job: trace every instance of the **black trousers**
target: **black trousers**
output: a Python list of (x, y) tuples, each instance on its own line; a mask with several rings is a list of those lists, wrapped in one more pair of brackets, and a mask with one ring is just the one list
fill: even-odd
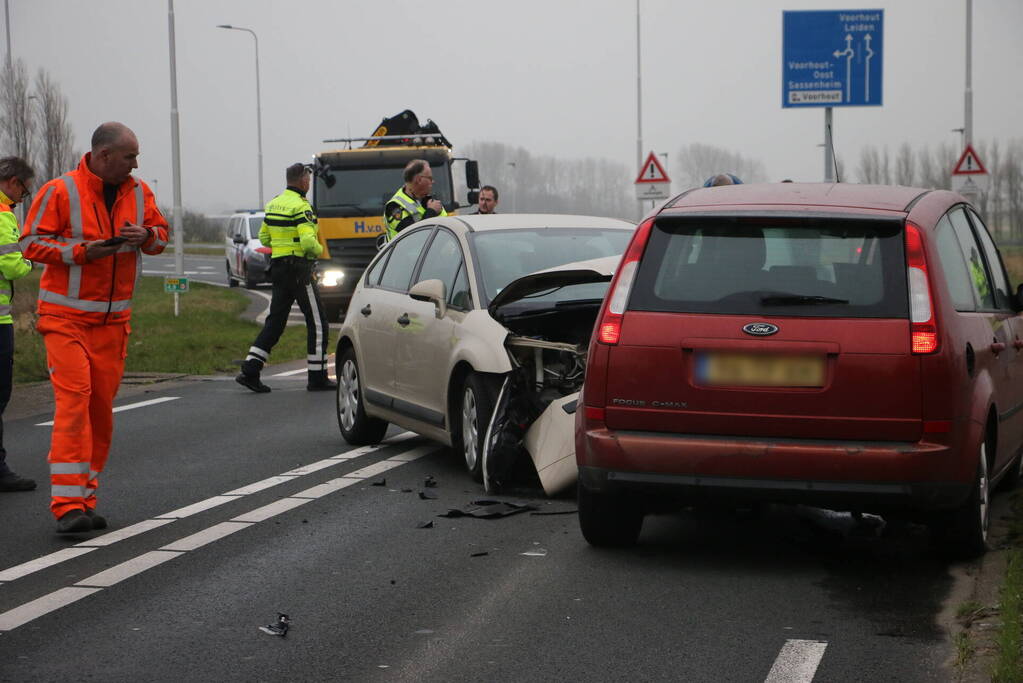
[(12, 389), (13, 377), (14, 349), (14, 333), (12, 324), (0, 324), (0, 476), (11, 472), (6, 463), (6, 452), (3, 445), (3, 426), (2, 415), (10, 399)]
[(329, 332), (328, 323), (313, 274), (315, 262), (303, 257), (275, 257), (272, 262), (271, 275), (273, 290), (270, 308), (263, 327), (249, 351), (242, 368), (246, 374), (257, 375), (268, 360), (273, 347), (279, 340), (286, 326), (292, 305), (297, 301), (304, 316), (307, 328), (307, 361), (310, 378), (325, 378), (327, 366), (326, 360)]

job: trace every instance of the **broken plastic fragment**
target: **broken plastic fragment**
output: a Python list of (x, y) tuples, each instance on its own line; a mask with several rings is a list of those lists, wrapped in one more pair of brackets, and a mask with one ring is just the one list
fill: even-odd
[(543, 548), (535, 548), (520, 554), (524, 556), (535, 557), (543, 557), (547, 555), (548, 551)]
[(479, 552), (471, 553), (470, 557), (477, 557), (486, 556), (489, 554), (488, 551), (483, 551)]
[(377, 486), (382, 487), (386, 486), (386, 478), (382, 478), (378, 480), (371, 483), (371, 486)]
[(287, 614), (279, 613), (277, 615), (277, 623), (259, 627), (259, 630), (270, 635), (285, 637), (290, 627), (290, 620)]
[(437, 499), (438, 497), (437, 493), (431, 490), (423, 490), (419, 492), (419, 498), (426, 500)]
[(437, 482), (432, 475), (427, 475), (424, 481), (424, 487), (432, 488), (437, 486)]
[(433, 528), (434, 525), (432, 521), (427, 521), (425, 522), (420, 522), (418, 523), (416, 528), (422, 529), (426, 529)]
[(467, 516), (482, 518), (499, 518), (530, 510), (536, 510), (535, 506), (528, 504), (491, 500), (476, 500), (469, 505), (460, 509), (451, 509), (438, 516), (453, 518)]

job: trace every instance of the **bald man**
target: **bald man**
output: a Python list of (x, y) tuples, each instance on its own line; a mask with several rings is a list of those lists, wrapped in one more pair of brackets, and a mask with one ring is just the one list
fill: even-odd
[(90, 153), (86, 153), (75, 170), (48, 182), (38, 192), (27, 217), (20, 241), (24, 257), (46, 266), (40, 280), (37, 329), (43, 336), (56, 404), (49, 456), (51, 483), (51, 512), (57, 520), (57, 533), (76, 533), (107, 528), (107, 520), (96, 512), (98, 479), (106, 464), (113, 430), (113, 400), (121, 383), (128, 345), (129, 324), (135, 282), (141, 270), (142, 253), (160, 254), (168, 242), (167, 222), (158, 209), (151, 189), (131, 174), (138, 165), (139, 143), (134, 133), (122, 123), (108, 121), (93, 132)]

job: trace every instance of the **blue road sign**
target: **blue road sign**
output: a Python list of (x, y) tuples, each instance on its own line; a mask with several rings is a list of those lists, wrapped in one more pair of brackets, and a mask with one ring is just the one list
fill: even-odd
[(882, 66), (884, 9), (869, 10), (813, 11), (783, 11), (782, 107), (796, 107), (882, 106), (883, 72)]

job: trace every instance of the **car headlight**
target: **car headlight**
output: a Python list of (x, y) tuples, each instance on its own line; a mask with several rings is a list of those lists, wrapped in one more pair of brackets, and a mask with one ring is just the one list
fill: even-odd
[(329, 269), (322, 272), (321, 283), (324, 287), (336, 287), (340, 284), (344, 277), (344, 272), (339, 269)]

